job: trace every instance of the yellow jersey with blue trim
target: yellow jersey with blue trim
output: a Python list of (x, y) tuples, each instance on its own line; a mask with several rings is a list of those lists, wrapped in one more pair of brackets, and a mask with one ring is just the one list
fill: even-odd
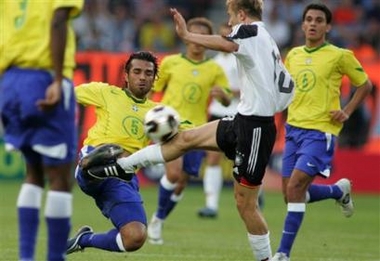
[[(1, 34), (0, 45), (0, 52), (1, 56), (0, 65), (0, 75), (8, 68), (14, 66), (24, 68), (48, 70), (52, 70), (52, 61), (50, 47), (50, 33), (51, 23), (55, 10), (62, 8), (71, 8), (70, 15), (71, 19), (79, 15), (83, 7), (83, 0), (46, 0), (42, 1), (0, 1), (0, 30)], [(68, 26), (67, 42), (65, 51), (63, 75), (71, 80), (75, 66), (75, 36), (72, 27)]]
[(295, 47), (288, 54), (285, 61), (285, 65), (295, 81), (296, 85), (295, 96), (288, 109), (288, 116), (287, 121), (290, 125), (301, 128), (318, 130), (327, 133), (338, 135), (343, 125), (340, 123), (332, 121), (329, 114), (330, 110), (337, 110), (341, 109), (340, 102), (340, 90), (343, 76), (347, 76), (353, 86), (359, 87), (365, 83), (368, 78), (361, 65), (354, 55), (352, 51), (338, 47), (328, 43), (326, 43), (321, 46), (316, 48), (310, 49), (305, 46)]
[(210, 91), (215, 86), (221, 87), (227, 94), (232, 96), (228, 80), (223, 70), (213, 59), (209, 59), (199, 62), (194, 62), (187, 58), (182, 54), (175, 54), (164, 57), (160, 65), (160, 69), (159, 76), (154, 85), (154, 91), (165, 91), (161, 102), (172, 107), (177, 110), (181, 117), (188, 120), (197, 127), (207, 122), (207, 111), (210, 99)]
[(114, 143), (120, 145), (128, 152), (133, 153), (149, 144), (151, 140), (145, 135), (144, 128), (144, 117), (148, 110), (158, 104), (148, 99), (138, 99), (132, 96), (121, 88), (101, 82), (90, 82), (92, 83), (83, 84), (75, 87), (75, 92), (78, 103), (87, 106), (94, 106), (97, 120), (93, 126), (89, 129), (87, 137), (84, 141), (84, 145), (96, 146), (107, 143)]

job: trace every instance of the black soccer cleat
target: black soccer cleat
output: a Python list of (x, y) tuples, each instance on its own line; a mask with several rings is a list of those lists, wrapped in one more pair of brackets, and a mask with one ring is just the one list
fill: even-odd
[(218, 212), (215, 210), (211, 209), (207, 207), (203, 208), (198, 211), (198, 216), (202, 218), (217, 218)]
[(134, 173), (128, 173), (116, 162), (108, 164), (101, 166), (97, 166), (91, 167), (88, 169), (83, 170), (83, 174), (85, 178), (91, 181), (102, 180), (108, 178), (117, 178), (127, 182), (131, 181), (134, 175)]
[(67, 241), (67, 245), (66, 254), (70, 254), (76, 252), (85, 250), (84, 249), (84, 247), (80, 246), (79, 243), (80, 240), (84, 235), (89, 234), (93, 234), (93, 230), (91, 227), (87, 226), (84, 226), (80, 228), (75, 236)]

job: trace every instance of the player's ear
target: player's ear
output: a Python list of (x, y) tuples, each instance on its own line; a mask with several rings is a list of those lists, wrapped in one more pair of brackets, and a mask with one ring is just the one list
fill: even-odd
[(304, 22), (302, 22), (301, 28), (304, 33), (306, 31), (306, 27)]
[(332, 27), (331, 24), (328, 24), (326, 29), (326, 33), (329, 33), (330, 32)]
[(245, 11), (241, 9), (237, 11), (237, 15), (239, 22), (244, 22), (246, 20), (247, 16)]

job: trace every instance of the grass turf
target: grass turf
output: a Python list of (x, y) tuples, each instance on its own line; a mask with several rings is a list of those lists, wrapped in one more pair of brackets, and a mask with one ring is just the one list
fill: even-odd
[[(204, 203), (204, 198), (201, 186), (190, 186), (186, 189), (184, 198), (167, 220), (164, 227), (164, 235), (165, 244), (161, 246), (151, 245), (147, 242), (140, 250), (132, 253), (114, 253), (88, 248), (82, 253), (74, 253), (68, 256), (67, 261), (100, 260), (130, 260), (145, 261), (154, 260), (177, 261), (230, 260), (254, 260), (248, 244), (246, 232), (243, 224), (238, 215), (233, 198), (233, 192), (231, 187), (224, 187), (221, 195), (219, 217), (214, 220), (199, 219), (195, 213)], [(350, 218), (344, 218), (335, 202), (331, 200), (308, 205), (304, 221), (292, 251), (292, 261), (380, 261), (380, 195), (354, 195), (356, 213)], [(0, 219), (1, 229), (0, 238), (1, 260), (11, 261), (17, 259), (17, 219), (15, 205), (20, 184), (20, 181), (1, 181), (0, 186)], [(72, 236), (79, 227), (85, 224), (92, 226), (96, 232), (105, 232), (112, 226), (110, 222), (102, 216), (91, 199), (82, 193), (79, 188), (74, 187), (74, 212), (72, 222)], [(286, 207), (279, 192), (266, 191), (264, 213), (270, 228), (273, 253), (279, 244)], [(155, 209), (157, 200), (157, 187), (142, 187), (141, 191), (149, 220)], [(46, 229), (41, 210), (41, 222), (36, 253), (36, 260), (45, 260), (46, 248)]]

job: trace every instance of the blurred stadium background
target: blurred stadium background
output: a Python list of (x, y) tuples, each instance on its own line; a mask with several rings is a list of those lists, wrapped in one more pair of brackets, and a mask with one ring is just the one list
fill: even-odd
[[(182, 51), (184, 47), (182, 42), (176, 36), (168, 7), (175, 7), (181, 10), (186, 18), (205, 16), (213, 20), (215, 33), (220, 24), (227, 21), (224, 0), (86, 0), (83, 14), (74, 21), (74, 26), (77, 36), (77, 68), (74, 79), (76, 84), (92, 81), (106, 81), (119, 86), (123, 83), (121, 70), (128, 53), (138, 50), (149, 50), (155, 53), (161, 58), (167, 54)], [(380, 0), (324, 0), (333, 12), (333, 29), (329, 35), (329, 41), (339, 46), (351, 49), (361, 62), (375, 86), (372, 94), (345, 126), (339, 139), (339, 147), (335, 158), (332, 178), (328, 182), (334, 182), (344, 175), (353, 180), (356, 192), (380, 194), (380, 100), (379, 96), (380, 78)], [(292, 46), (303, 44), (303, 37), (300, 27), (302, 12), (305, 5), (311, 1), (304, 0), (265, 0), (264, 19), (269, 31), (277, 42), (284, 56)], [(7, 153), (0, 145), (0, 180), (21, 179), (24, 174), (22, 160), (17, 153)], [(280, 161), (284, 134), (280, 131), (271, 163), (265, 183), (267, 189), (278, 190), (280, 182), (278, 172), (281, 167)], [(79, 148), (87, 130), (94, 120), (93, 110), (79, 108), (78, 118), (80, 138)], [(161, 173), (152, 173), (146, 171), (141, 173), (142, 184), (153, 184)], [(342, 104), (350, 96), (351, 88), (346, 80), (342, 87)], [(225, 166), (227, 183), (231, 181), (229, 174), (230, 165), (226, 161)], [(277, 122), (281, 131), (284, 118), (278, 115)], [(213, 56), (215, 52), (209, 51), (209, 57)]]

